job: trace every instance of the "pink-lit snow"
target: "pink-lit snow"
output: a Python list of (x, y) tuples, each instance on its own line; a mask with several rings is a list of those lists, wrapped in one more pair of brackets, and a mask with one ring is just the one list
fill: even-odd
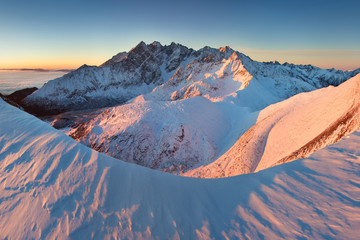
[(360, 193), (359, 156), (360, 132), (355, 132), (339, 142), (319, 151), (308, 158), (281, 165), (251, 174), (221, 179), (205, 179), (187, 178), (164, 173), (114, 159), (83, 146), (40, 120), (13, 107), (0, 100), (0, 238), (5, 239), (57, 238), (84, 239), (94, 238), (147, 239), (235, 239), (358, 239), (360, 224)]

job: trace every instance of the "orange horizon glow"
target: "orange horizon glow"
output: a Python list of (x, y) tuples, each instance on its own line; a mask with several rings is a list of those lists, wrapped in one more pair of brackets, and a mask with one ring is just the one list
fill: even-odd
[[(296, 64), (301, 64), (305, 65), (310, 64), (318, 67), (327, 69), (332, 68), (348, 71), (354, 70), (360, 68), (360, 51), (340, 50), (273, 50), (251, 49), (244, 49), (240, 47), (234, 48), (232, 49), (240, 49), (239, 52), (242, 52), (254, 60), (262, 62), (263, 61), (277, 61), (284, 64), (286, 62)], [(112, 57), (112, 56), (101, 57), (97, 56), (88, 55), (86, 56), (71, 56), (54, 59), (36, 58), (25, 58), (21, 60), (14, 58), (0, 61), (0, 69), (44, 69), (48, 70), (71, 69), (76, 69), (85, 64), (88, 65), (98, 66), (100, 65)]]
[(8, 70), (27, 69), (37, 69), (52, 70), (71, 69), (76, 69), (80, 67), (85, 64), (88, 65), (92, 65), (97, 66), (102, 64), (104, 62), (98, 63), (84, 63), (76, 62), (71, 64), (67, 63), (56, 63), (52, 64), (47, 63), (29, 64), (24, 63), (23, 65), (22, 63), (16, 64), (8, 64), (6, 65), (0, 64), (0, 69), (3, 70)]
[(20, 60), (15, 58), (4, 60), (0, 60), (0, 69), (45, 69), (49, 70), (68, 69), (76, 69), (85, 64), (97, 66), (103, 63), (111, 57), (83, 56), (77, 57), (79, 56), (73, 56), (71, 55), (67, 57), (55, 58), (51, 59), (42, 57), (26, 58)]

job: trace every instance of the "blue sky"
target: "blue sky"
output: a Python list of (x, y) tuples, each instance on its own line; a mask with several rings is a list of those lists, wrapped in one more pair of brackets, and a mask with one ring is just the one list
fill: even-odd
[(274, 60), (306, 64), (314, 64), (321, 67), (331, 68), (352, 69), (360, 67), (360, 1), (354, 0), (320, 0), (288, 1), (281, 0), (267, 1), (262, 0), (214, 1), (187, 1), (160, 0), (148, 1), (102, 1), (64, 0), (60, 1), (38, 0), (0, 0), (0, 68), (18, 67), (67, 68), (76, 68), (84, 63), (96, 65), (100, 64), (118, 52), (129, 50), (142, 40), (149, 43), (155, 40), (167, 45), (174, 41), (198, 49), (206, 45), (214, 47), (229, 45), (257, 60), (263, 61)]

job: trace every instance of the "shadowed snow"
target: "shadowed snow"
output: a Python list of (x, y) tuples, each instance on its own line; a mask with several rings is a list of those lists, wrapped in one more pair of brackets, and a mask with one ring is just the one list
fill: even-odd
[(257, 173), (222, 179), (205, 179), (185, 178), (156, 171), (117, 160), (85, 147), (47, 124), (11, 106), (0, 100), (0, 238), (18, 239), (61, 238), (81, 239), (96, 238), (147, 239), (154, 238), (166, 239), (170, 238), (199, 239), (203, 238), (228, 239), (238, 238), (243, 239), (299, 239), (303, 238), (320, 239), (338, 238), (343, 239), (355, 239), (359, 236), (360, 194), (359, 155), (360, 133), (356, 132), (338, 143), (317, 152), (307, 159), (280, 165)]

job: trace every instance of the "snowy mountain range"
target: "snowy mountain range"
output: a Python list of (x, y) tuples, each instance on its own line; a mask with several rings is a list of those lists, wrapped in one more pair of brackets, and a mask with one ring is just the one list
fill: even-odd
[(105, 109), (94, 118), (84, 123), (72, 130), (70, 135), (77, 140), (99, 151), (120, 159), (148, 167), (181, 175), (212, 178), (217, 177), (227, 177), (261, 170), (268, 167), (308, 156), (317, 150), (339, 140), (347, 134), (360, 128), (359, 118), (360, 74), (335, 88), (331, 86), (310, 92), (302, 93), (258, 111), (253, 111), (249, 108), (240, 106), (231, 101), (213, 101), (201, 96), (173, 101), (164, 101), (144, 100), (143, 96), (138, 97), (128, 104)]
[(196, 51), (175, 43), (165, 47), (157, 42), (147, 45), (142, 42), (128, 52), (121, 52), (98, 67), (85, 65), (78, 69), (48, 83), (21, 101), (27, 92), (20, 92), (17, 99), (27, 111), (40, 115), (57, 114), (46, 118), (57, 130), (45, 122), (11, 105), (0, 99), (0, 239), (310, 239), (357, 239), (359, 235), (360, 163), (360, 69), (353, 71), (322, 69), (309, 65), (300, 65), (257, 62), (227, 46), (217, 49), (206, 47)]
[[(360, 69), (350, 72), (331, 69), (327, 70), (307, 65), (280, 64), (276, 62), (257, 62), (242, 54), (233, 50), (227, 46), (218, 49), (206, 47), (196, 51), (179, 44), (172, 43), (168, 46), (163, 46), (158, 41), (147, 45), (142, 42), (128, 52), (119, 53), (99, 67), (84, 65), (78, 69), (67, 74), (62, 77), (50, 81), (37, 91), (26, 98), (24, 103), (29, 111), (39, 114), (48, 114), (80, 109), (86, 109), (117, 105), (125, 102), (139, 95), (156, 91), (157, 100), (174, 100), (202, 95), (211, 98), (239, 95), (233, 100), (248, 107), (248, 103), (242, 103), (252, 97), (248, 91), (238, 92), (245, 89), (249, 86), (263, 92), (255, 97), (259, 99), (251, 107), (258, 110), (272, 103), (277, 102), (301, 92), (314, 90), (321, 87), (339, 84), (359, 73)], [(233, 79), (229, 83), (228, 79)]]
[[(254, 172), (281, 163), (309, 156), (313, 152), (339, 140), (347, 134), (358, 129), (358, 77), (354, 77), (360, 69), (351, 72), (332, 69), (322, 69), (309, 65), (280, 64), (276, 62), (257, 62), (227, 46), (217, 49), (206, 47), (196, 51), (175, 43), (163, 47), (158, 41), (148, 45), (142, 42), (127, 53), (122, 51), (99, 67), (84, 66), (79, 69), (49, 83), (25, 99), (26, 106), (46, 112), (92, 108), (118, 104), (119, 106), (105, 108), (79, 124), (74, 124), (66, 131), (71, 137), (92, 148), (116, 158), (151, 168), (187, 176), (212, 178), (225, 177)], [(58, 121), (54, 121), (51, 125), (65, 127)], [(74, 115), (78, 118), (81, 112)]]
[(163, 46), (157, 42), (147, 45), (142, 41), (138, 45), (127, 53), (121, 53), (115, 56), (100, 67), (84, 65), (78, 69), (63, 76), (47, 83), (35, 93), (25, 99), (25, 103), (31, 111), (38, 113), (43, 112), (52, 113), (61, 112), (69, 110), (92, 108), (116, 105), (124, 102), (140, 94), (149, 92), (155, 87), (165, 82), (181, 64), (187, 64), (187, 62), (194, 58), (195, 51), (174, 43), (169, 46)]
[(276, 104), (270, 106), (259, 112), (256, 123), (248, 131), (244, 133), (228, 151), (212, 163), (187, 172), (185, 175), (192, 176), (212, 178), (217, 177), (226, 177), (255, 172), (280, 164), (301, 158), (307, 157), (312, 153), (328, 145), (336, 142), (348, 134), (359, 129), (360, 129), (360, 74), (355, 77), (345, 82), (337, 87), (329, 87), (306, 93), (302, 93)]

